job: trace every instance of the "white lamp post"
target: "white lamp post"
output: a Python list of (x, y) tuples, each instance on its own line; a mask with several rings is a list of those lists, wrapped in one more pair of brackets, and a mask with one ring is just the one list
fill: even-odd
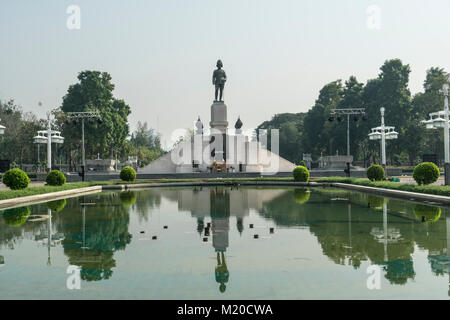
[(383, 166), (385, 167), (386, 165), (386, 140), (396, 139), (398, 138), (398, 134), (395, 130), (394, 131), (395, 127), (389, 126), (385, 126), (384, 121), (384, 111), (386, 110), (382, 107), (381, 109), (380, 107), (381, 117), (381, 126), (377, 127), (371, 129), (371, 133), (368, 134), (370, 140), (381, 140), (381, 161)]
[(38, 171), (40, 171), (40, 164), (39, 166), (40, 158), (40, 144), (46, 144), (47, 142), (47, 138), (42, 134), (38, 132), (38, 135), (33, 138), (33, 141), (36, 145), (37, 143), (38, 153)]
[(64, 138), (61, 136), (59, 131), (52, 130), (51, 127), (50, 113), (47, 113), (47, 115), (48, 125), (47, 130), (42, 130), (38, 131), (38, 135), (34, 137), (34, 143), (41, 144), (47, 143), (47, 171), (50, 172), (51, 170), (51, 143), (57, 143), (61, 144), (64, 142)]
[(425, 124), (427, 129), (431, 129), (444, 128), (444, 156), (446, 164), (450, 162), (449, 149), (449, 121), (448, 98), (448, 94), (449, 86), (448, 84), (444, 84), (441, 91), (444, 95), (444, 110), (442, 111), (434, 112), (429, 114), (430, 118), (429, 120), (424, 120), (420, 123)]
[(1, 125), (0, 126), (0, 135), (3, 135), (4, 133), (5, 127)]

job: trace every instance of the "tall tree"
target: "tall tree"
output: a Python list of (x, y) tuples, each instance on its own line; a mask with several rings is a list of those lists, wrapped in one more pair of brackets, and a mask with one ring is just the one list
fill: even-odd
[(5, 102), (0, 102), (0, 114), (1, 124), (5, 126), (6, 128), (4, 136), (0, 136), (0, 159), (9, 160), (19, 165), (26, 164), (32, 164), (37, 162), (37, 153), (36, 146), (33, 142), (33, 137), (37, 135), (37, 131), (44, 128), (42, 121), (37, 119), (35, 115), (30, 112), (26, 113), (23, 112), (21, 107), (15, 104), (13, 100)]
[(427, 70), (426, 78), (423, 85), (424, 89), (424, 93), (417, 93), (412, 100), (412, 108), (410, 120), (406, 133), (415, 143), (409, 144), (405, 146), (408, 151), (410, 163), (412, 164), (418, 160), (419, 156), (428, 153), (437, 155), (439, 159), (443, 158), (443, 134), (442, 130), (424, 130), (424, 126), (418, 122), (429, 118), (429, 113), (439, 111), (443, 109), (444, 102), (444, 98), (441, 90), (444, 83), (448, 83), (448, 73), (441, 68), (433, 67)]
[(318, 99), (316, 100), (315, 105), (308, 111), (304, 120), (302, 141), (306, 152), (318, 155), (323, 152), (324, 154), (329, 149), (331, 153), (334, 135), (330, 133), (331, 131), (329, 127), (333, 125), (327, 121), (331, 110), (336, 108), (341, 102), (343, 94), (343, 89), (341, 80), (337, 80), (327, 84), (320, 90)]
[[(395, 126), (396, 131), (400, 133), (398, 139), (390, 141), (387, 145), (387, 153), (389, 156), (389, 162), (393, 162), (393, 155), (400, 150), (404, 150), (404, 146), (409, 142), (406, 132), (407, 123), (410, 115), (412, 105), (411, 100), (411, 95), (408, 86), (410, 69), (409, 65), (404, 65), (400, 59), (392, 59), (386, 61), (380, 69), (382, 71), (376, 79), (369, 80), (364, 89), (363, 100), (369, 120), (365, 125), (368, 133), (371, 127), (375, 127), (380, 125), (380, 108), (385, 107), (385, 113), (386, 125)], [(379, 141), (370, 142), (374, 150), (379, 150)]]
[(143, 123), (139, 121), (137, 125), (137, 129), (132, 133), (131, 138), (129, 142), (128, 154), (137, 156), (141, 167), (148, 164), (159, 157), (165, 153), (161, 146), (160, 138), (159, 134), (156, 134), (152, 128), (149, 128), (147, 122)]
[[(351, 76), (345, 83), (345, 85), (342, 91), (342, 98), (336, 108), (344, 109), (355, 108), (362, 108), (363, 106), (362, 95), (364, 86), (362, 83), (358, 82), (356, 76)], [(335, 150), (339, 150), (339, 154), (346, 154), (347, 150), (347, 118), (343, 117), (343, 122), (334, 121), (327, 126), (327, 136), (334, 140)], [(350, 150), (355, 159), (359, 151), (359, 144), (364, 138), (363, 130), (360, 129), (361, 121), (354, 121), (354, 116), (349, 116), (350, 142)]]
[(274, 115), (270, 121), (265, 121), (257, 127), (257, 133), (261, 129), (267, 130), (267, 143), (269, 150), (272, 150), (271, 141), (271, 129), (279, 129), (279, 155), (284, 158), (292, 162), (297, 163), (302, 160), (302, 154), (305, 150), (301, 140), (301, 138), (303, 123), (306, 113), (283, 113)]
[[(78, 76), (79, 82), (70, 86), (67, 93), (63, 98), (63, 102), (60, 109), (64, 112), (80, 112), (97, 110), (101, 113), (102, 125), (95, 122), (85, 122), (85, 128), (86, 152), (87, 158), (94, 157), (99, 153), (103, 157), (110, 157), (115, 153), (119, 153), (124, 150), (126, 143), (126, 138), (129, 133), (129, 128), (127, 119), (131, 111), (130, 107), (122, 100), (117, 99), (113, 97), (114, 84), (111, 83), (111, 77), (107, 72), (91, 71), (81, 71)], [(70, 150), (79, 149), (80, 144), (81, 132), (80, 123), (76, 126), (70, 125), (63, 127), (63, 135), (66, 139), (66, 147)]]

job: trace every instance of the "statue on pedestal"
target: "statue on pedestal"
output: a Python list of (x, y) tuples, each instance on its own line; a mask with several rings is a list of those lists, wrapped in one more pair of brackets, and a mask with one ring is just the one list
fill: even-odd
[[(225, 71), (222, 69), (223, 65), (222, 61), (218, 59), (217, 64), (216, 63), (217, 68), (213, 73), (212, 81), (215, 86), (215, 101), (223, 101), (222, 100), (223, 93), (224, 87), (224, 85), (227, 79)], [(220, 90), (220, 95), (218, 100), (218, 94)]]

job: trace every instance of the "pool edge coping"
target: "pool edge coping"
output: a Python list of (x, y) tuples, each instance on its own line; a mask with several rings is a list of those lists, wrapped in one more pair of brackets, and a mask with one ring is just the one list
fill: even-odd
[(53, 200), (65, 199), (88, 194), (97, 193), (102, 191), (102, 186), (93, 186), (89, 187), (86, 187), (54, 192), (40, 194), (28, 196), (14, 198), (10, 199), (0, 200), (0, 210), (17, 207), (25, 205), (29, 205), (41, 203), (46, 202)]
[(329, 183), (328, 185), (331, 187), (335, 187), (339, 188), (352, 190), (361, 192), (374, 194), (382, 196), (387, 196), (411, 201), (420, 202), (429, 202), (438, 203), (444, 205), (450, 206), (450, 197), (448, 196), (437, 195), (421, 193), (383, 188), (365, 186), (343, 183)]
[(182, 187), (205, 186), (278, 186), (317, 187), (334, 187), (385, 196), (419, 202), (431, 202), (440, 204), (450, 206), (450, 197), (445, 196), (404, 191), (382, 188), (357, 185), (344, 183), (330, 182), (306, 182), (284, 181), (201, 181), (197, 182), (178, 182), (156, 183), (104, 185), (79, 188), (68, 190), (2, 200), (0, 200), (0, 210), (17, 207), (25, 205), (30, 205), (65, 198), (70, 198), (88, 194), (111, 190), (123, 191), (135, 189), (140, 189), (164, 187)]

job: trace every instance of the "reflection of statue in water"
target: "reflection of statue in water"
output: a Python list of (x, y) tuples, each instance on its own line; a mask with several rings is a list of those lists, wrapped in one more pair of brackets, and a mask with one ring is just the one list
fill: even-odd
[(219, 288), (220, 292), (225, 292), (226, 288), (225, 282), (226, 283), (227, 283), (229, 278), (229, 274), (226, 263), (225, 259), (224, 252), (217, 252), (217, 266), (215, 269), (215, 278), (218, 283), (220, 283), (220, 287)]
[(227, 189), (211, 189), (210, 194), (210, 203), (212, 226), (213, 246), (217, 254), (217, 263), (218, 265), (215, 270), (215, 276), (216, 280), (220, 285), (219, 290), (223, 293), (226, 289), (225, 283), (228, 282), (229, 274), (225, 260), (225, 253), (229, 244), (229, 232), (230, 202), (230, 195)]
[[(225, 71), (222, 69), (223, 65), (222, 61), (218, 59), (217, 64), (217, 68), (213, 73), (212, 81), (215, 86), (215, 101), (221, 101), (222, 101), (223, 92), (224, 88), (224, 85), (227, 79)], [(219, 100), (218, 99), (218, 94), (220, 90), (220, 95)]]

